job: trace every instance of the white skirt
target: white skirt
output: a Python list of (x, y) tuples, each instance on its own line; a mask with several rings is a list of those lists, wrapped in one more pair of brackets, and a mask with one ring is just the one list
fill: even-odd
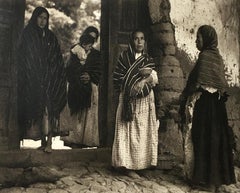
[(157, 165), (158, 145), (158, 134), (159, 122), (156, 118), (154, 95), (152, 90), (149, 95), (143, 98), (137, 99), (135, 100), (133, 110), (134, 114), (133, 121), (129, 122), (122, 122), (121, 116), (123, 105), (123, 97), (121, 92), (119, 99), (119, 103), (116, 116), (115, 135), (112, 151), (112, 166), (117, 167), (124, 167), (128, 169), (132, 169), (137, 170), (148, 168)]
[(61, 137), (62, 140), (68, 143), (72, 143), (77, 144), (89, 146), (99, 146), (99, 139), (98, 118), (98, 86), (92, 83), (92, 84), (91, 107), (83, 110), (76, 115), (71, 116), (72, 121), (71, 119), (72, 127), (70, 133), (69, 131), (69, 136), (63, 137)]

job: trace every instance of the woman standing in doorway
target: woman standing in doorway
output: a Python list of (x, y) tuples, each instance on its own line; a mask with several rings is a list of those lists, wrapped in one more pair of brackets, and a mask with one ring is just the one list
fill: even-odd
[(202, 187), (213, 190), (217, 187), (223, 184), (228, 184), (235, 183), (234, 167), (233, 162), (233, 145), (232, 129), (228, 125), (228, 121), (225, 103), (227, 99), (226, 89), (228, 86), (225, 77), (223, 61), (218, 49), (217, 50), (218, 43), (217, 34), (214, 28), (208, 25), (203, 25), (198, 29), (196, 43), (196, 48), (200, 51), (197, 62), (189, 76), (187, 84), (183, 94), (186, 102), (183, 106), (187, 111), (185, 112), (193, 112), (190, 115), (190, 125), (191, 139), (193, 147), (193, 168), (189, 172), (191, 181), (193, 185)]
[(99, 34), (98, 30), (94, 27), (90, 25), (83, 33), (78, 44), (74, 45), (71, 49), (70, 54), (71, 52), (70, 58), (67, 65), (67, 78), (69, 83), (68, 90), (68, 103), (70, 110), (74, 128), (70, 132), (69, 136), (64, 137), (60, 138), (64, 141), (64, 145), (74, 148), (91, 147), (99, 147), (99, 139), (98, 116), (98, 87), (102, 71), (101, 64), (101, 59), (100, 52), (91, 46), (97, 41)]
[(66, 103), (66, 79), (63, 60), (59, 45), (56, 37), (48, 27), (49, 23), (49, 13), (44, 7), (38, 7), (34, 10), (29, 22), (22, 33), (18, 50), (18, 116), (20, 132), (20, 139), (30, 139), (37, 140), (41, 139), (41, 145), (40, 149), (42, 149), (46, 152), (51, 152), (52, 136), (58, 134), (60, 113)]
[(131, 170), (139, 170), (151, 167), (157, 165), (158, 131), (159, 124), (156, 117), (154, 95), (152, 88), (158, 83), (158, 79), (156, 71), (154, 69), (155, 65), (150, 57), (145, 52), (146, 37), (142, 30), (135, 30), (131, 35), (128, 49), (122, 52), (120, 56), (113, 76), (114, 80), (114, 85), (117, 90), (120, 91), (119, 102), (116, 115), (115, 134), (112, 152), (112, 166), (116, 168), (122, 168), (129, 175), (134, 175), (137, 174)]

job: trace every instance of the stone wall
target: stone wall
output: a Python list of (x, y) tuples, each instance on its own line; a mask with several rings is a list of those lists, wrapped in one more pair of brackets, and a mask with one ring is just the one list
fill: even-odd
[(159, 83), (156, 88), (155, 92), (157, 108), (157, 116), (160, 120), (159, 137), (159, 154), (164, 155), (162, 154), (172, 155), (176, 156), (179, 160), (183, 158), (182, 134), (179, 130), (178, 121), (179, 97), (184, 87), (184, 78), (181, 66), (179, 61), (176, 57), (176, 52), (175, 27), (172, 23), (169, 13), (170, 13), (170, 2), (167, 0), (160, 1), (149, 1), (149, 5), (150, 15), (152, 19), (153, 23), (151, 27), (152, 34), (150, 42), (150, 55), (155, 58), (156, 65), (156, 69), (158, 73)]
[(230, 95), (226, 104), (228, 116), (229, 124), (229, 126), (231, 126), (233, 130), (235, 141), (235, 147), (234, 156), (235, 162), (237, 166), (240, 166), (240, 88), (238, 87), (231, 87), (228, 92), (229, 96)]

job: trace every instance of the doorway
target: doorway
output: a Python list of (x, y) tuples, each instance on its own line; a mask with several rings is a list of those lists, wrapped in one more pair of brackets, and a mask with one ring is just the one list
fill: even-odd
[[(64, 63), (66, 64), (68, 60), (71, 47), (79, 42), (79, 38), (82, 33), (86, 27), (91, 26), (95, 26), (100, 32), (101, 6), (101, 0), (83, 0), (67, 1), (49, 0), (51, 1), (42, 0), (34, 1), (30, 0), (26, 0), (26, 6), (25, 13), (24, 26), (26, 26), (31, 16), (34, 9), (39, 6), (45, 7), (48, 11), (50, 15), (49, 22), (49, 27), (53, 32), (56, 36), (61, 47), (62, 55), (63, 53)], [(20, 148), (38, 148), (41, 144), (40, 140), (35, 141), (33, 140), (25, 140), (20, 142)], [(52, 141), (53, 143), (52, 145), (53, 149), (71, 149), (64, 145), (60, 137), (54, 137)], [(101, 44), (101, 36), (94, 45), (96, 49), (100, 50)], [(63, 111), (62, 114), (68, 113), (70, 112)], [(61, 114), (61, 118), (66, 116), (62, 115)]]
[[(37, 6), (44, 6), (48, 8), (50, 13), (53, 17), (51, 22), (55, 23), (57, 27), (53, 27), (54, 33), (62, 38), (58, 38), (62, 47), (64, 59), (67, 59), (69, 52), (69, 48), (78, 41), (79, 36), (84, 28), (89, 25), (97, 26), (100, 32), (99, 44), (97, 46), (101, 51), (103, 66), (103, 74), (100, 86), (99, 105), (99, 118), (100, 144), (104, 147), (112, 145), (114, 134), (115, 113), (117, 101), (113, 88), (112, 75), (119, 53), (126, 48), (129, 34), (131, 30), (139, 27), (148, 29), (150, 24), (147, 1), (143, 0), (79, 0), (71, 1), (65, 0), (61, 1), (57, 0), (38, 0), (34, 1), (30, 0), (0, 0), (0, 16), (0, 26), (2, 37), (6, 42), (6, 44), (1, 44), (2, 56), (8, 53), (12, 56), (15, 54), (16, 43), (23, 27), (24, 19), (24, 11), (27, 10), (25, 20), (25, 24), (30, 17), (32, 9)], [(17, 99), (16, 90), (16, 62), (7, 58), (14, 58), (12, 57), (1, 58), (0, 73), (2, 78), (0, 81), (1, 96), (0, 98), (1, 112), (3, 116), (0, 126), (0, 148), (7, 150), (10, 149), (19, 149), (20, 145), (18, 138), (18, 132), (16, 112), (16, 103)], [(87, 13), (83, 12), (90, 3), (95, 4), (89, 8)], [(87, 21), (86, 18), (91, 20), (90, 25)], [(82, 28), (78, 28), (81, 23)]]

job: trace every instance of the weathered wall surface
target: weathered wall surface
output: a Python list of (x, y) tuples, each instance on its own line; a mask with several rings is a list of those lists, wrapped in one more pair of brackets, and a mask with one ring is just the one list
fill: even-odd
[(173, 155), (178, 159), (181, 160), (183, 159), (183, 151), (182, 147), (183, 141), (182, 135), (178, 128), (178, 119), (179, 97), (181, 93), (184, 88), (184, 77), (182, 69), (181, 64), (176, 56), (176, 44), (174, 26), (171, 21), (170, 14), (170, 8), (171, 6), (169, 0), (152, 0), (148, 3), (150, 15), (152, 22), (151, 28), (152, 34), (152, 40), (150, 41), (149, 48), (150, 46), (149, 52), (155, 60), (157, 73), (158, 73), (159, 83), (155, 89), (155, 96), (157, 112), (157, 116), (160, 120), (159, 135), (159, 154)]
[[(177, 47), (187, 54), (192, 62), (196, 60), (198, 53), (195, 43), (197, 30), (199, 26), (206, 24), (211, 25), (215, 28), (218, 34), (219, 45), (218, 47), (223, 58), (226, 70), (228, 81), (230, 86), (239, 86), (240, 46), (240, 23), (239, 25), (240, 19), (240, 2), (237, 0), (207, 0), (209, 1), (201, 0), (169, 0), (171, 4), (171, 10), (170, 15), (172, 22), (175, 26), (175, 35)], [(240, 106), (239, 102), (240, 96), (240, 91), (239, 87), (232, 87), (229, 91), (230, 96), (227, 105), (229, 124), (233, 129), (236, 141), (235, 158), (236, 165), (240, 165), (240, 161), (239, 157), (240, 153)], [(181, 61), (181, 66), (185, 65), (183, 61)]]
[[(152, 22), (153, 41), (156, 45), (153, 44), (153, 57), (159, 57), (158, 75), (160, 79), (164, 84), (163, 86), (158, 86), (158, 95), (160, 92), (160, 97), (156, 97), (160, 107), (164, 112), (160, 119), (159, 147), (160, 153), (164, 153), (168, 152), (181, 158), (182, 153), (182, 137), (179, 131), (178, 120), (173, 112), (178, 106), (180, 92), (176, 88), (182, 89), (182, 87), (176, 86), (180, 81), (168, 81), (168, 88), (165, 87), (166, 74), (170, 74), (173, 77), (182, 77), (182, 73), (176, 73), (177, 71), (171, 67), (176, 65), (170, 58), (174, 58), (179, 61), (183, 71), (184, 78), (186, 79), (198, 56), (198, 51), (195, 44), (197, 29), (202, 25), (206, 24), (214, 26), (218, 34), (219, 44), (219, 49), (224, 61), (229, 85), (234, 86), (239, 86), (239, 52), (240, 54), (239, 45), (240, 32), (239, 17), (240, 3), (236, 0), (211, 0), (207, 1), (203, 0), (149, 0), (148, 3), (150, 15)], [(236, 155), (240, 155), (240, 130), (239, 123), (240, 107), (238, 102), (240, 97), (240, 89), (235, 87), (229, 90), (231, 96), (227, 104), (229, 119), (229, 123), (233, 128), (236, 140)], [(174, 43), (168, 43), (168, 37), (169, 31), (163, 28), (168, 23), (172, 23), (174, 27), (175, 31), (170, 33), (174, 34)], [(173, 47), (178, 47), (177, 52), (172, 52), (166, 51), (170, 44)], [(164, 65), (163, 61), (167, 61), (170, 70), (163, 69)], [(167, 97), (164, 98), (161, 93), (168, 93)], [(240, 164), (239, 156), (236, 156), (236, 161)], [(168, 8), (170, 3), (171, 9)], [(157, 113), (161, 114), (161, 110)], [(174, 96), (173, 91), (176, 93)], [(168, 101), (173, 98), (174, 100)]]
[(239, 6), (239, 0), (180, 0), (170, 0), (171, 6), (171, 10), (170, 14), (172, 22), (175, 26), (175, 32), (176, 40), (178, 48), (184, 50), (190, 57), (194, 61), (198, 54), (195, 44), (196, 37), (196, 33), (199, 26), (205, 24), (212, 25), (216, 30), (218, 34), (219, 45), (219, 49), (224, 61), (226, 68), (226, 73), (230, 75), (231, 80), (229, 81), (230, 85), (239, 85), (239, 20), (239, 15), (237, 7)]

